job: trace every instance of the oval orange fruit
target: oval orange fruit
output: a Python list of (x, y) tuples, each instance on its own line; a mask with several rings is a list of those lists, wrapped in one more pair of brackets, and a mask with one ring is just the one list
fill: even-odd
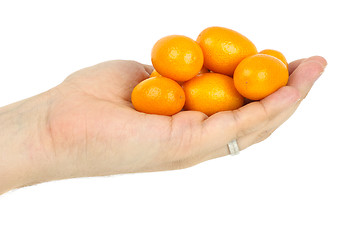
[(246, 57), (257, 53), (257, 50), (254, 44), (247, 38), (241, 34), (233, 30), (227, 28), (221, 27), (209, 27), (202, 31), (198, 36), (197, 41), (202, 49), (204, 57), (204, 66), (212, 71), (230, 76), (232, 76), (237, 65)]
[(266, 54), (277, 58), (283, 62), (287, 67), (288, 69), (288, 63), (284, 55), (280, 52), (276, 50), (270, 49), (266, 49), (259, 52), (261, 54)]
[(214, 73), (203, 73), (184, 83), (183, 86), (186, 98), (184, 109), (189, 110), (201, 111), (209, 116), (215, 113), (220, 111), (233, 110), (238, 108), (242, 106), (244, 101), (243, 97), (239, 94), (235, 88), (232, 77), (227, 76), (222, 74)]
[(284, 63), (277, 58), (269, 55), (263, 54), (257, 54), (246, 58), (240, 62), (235, 71), (233, 77), (235, 86), (239, 93), (246, 98), (253, 100), (260, 100), (274, 92), (287, 84), (289, 75), (288, 70)]
[(203, 66), (203, 54), (201, 49), (197, 42), (188, 37), (179, 35), (171, 35), (161, 39), (157, 41), (153, 47), (151, 54), (151, 60), (154, 67), (159, 74), (177, 81), (186, 81), (192, 78), (197, 75)]
[(182, 110), (185, 102), (185, 95), (183, 90), (181, 86), (176, 82), (168, 78), (161, 76), (152, 77), (145, 80), (136, 85), (132, 92), (131, 99), (133, 105), (136, 110), (139, 111), (150, 114), (154, 114), (165, 115), (170, 116), (177, 113)]

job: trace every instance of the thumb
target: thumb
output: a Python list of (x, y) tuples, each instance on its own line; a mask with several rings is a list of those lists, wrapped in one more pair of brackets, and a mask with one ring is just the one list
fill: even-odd
[(89, 95), (93, 96), (97, 98), (113, 102), (118, 102), (122, 100), (129, 101), (133, 88), (140, 82), (149, 77), (149, 71), (151, 71), (151, 67), (134, 61), (120, 60), (115, 60), (104, 62), (82, 69), (70, 75), (65, 81), (66, 82)]
[(151, 66), (142, 64), (138, 62), (134, 61), (122, 60), (115, 60), (113, 61), (105, 62), (106, 67), (105, 68), (111, 76), (106, 79), (106, 83), (108, 84), (108, 92), (112, 92), (115, 97), (123, 99), (123, 100), (130, 101), (132, 91), (135, 86), (142, 81), (148, 78), (151, 73), (153, 69)]

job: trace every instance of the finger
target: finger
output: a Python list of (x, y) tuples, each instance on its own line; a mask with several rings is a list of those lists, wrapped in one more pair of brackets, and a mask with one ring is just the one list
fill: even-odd
[(305, 60), (305, 58), (301, 59), (299, 59), (292, 62), (288, 64), (288, 67), (289, 75)]
[[(299, 59), (294, 61), (290, 63), (289, 62), (288, 68), (289, 74), (293, 73), (296, 68), (302, 63), (308, 59), (306, 58), (301, 58), (303, 59)], [(310, 58), (310, 60), (314, 60), (319, 62), (324, 66), (328, 65), (327, 64), (326, 60), (320, 56), (314, 56)]]
[[(252, 133), (264, 128), (275, 116), (289, 108), (295, 104), (299, 98), (299, 93), (294, 87), (286, 86), (281, 88), (277, 91), (259, 102), (253, 102), (237, 110), (231, 111), (221, 112), (213, 115), (204, 121), (203, 126), (204, 131), (203, 132), (204, 135), (203, 139), (207, 139), (204, 145), (211, 148), (206, 151), (211, 152), (215, 149), (221, 149), (221, 154), (228, 155), (227, 143), (234, 139), (239, 139)], [(239, 146), (241, 148), (248, 146)]]
[[(253, 102), (237, 110), (230, 112), (224, 112), (216, 114), (204, 121), (206, 127), (212, 129), (212, 136), (206, 139), (216, 139), (217, 145), (212, 145), (212, 151), (209, 151), (206, 160), (227, 155), (229, 154), (227, 143), (233, 139), (236, 139), (240, 149), (244, 149), (249, 146), (265, 139), (293, 113), (295, 109), (294, 107), (308, 87), (311, 87), (310, 83), (313, 82), (313, 76), (324, 70), (326, 61), (320, 57), (316, 56), (308, 59), (302, 59), (295, 61), (290, 65), (293, 70), (293, 80), (286, 86), (279, 89), (279, 90), (258, 102)], [(317, 64), (321, 67), (318, 73)], [(304, 75), (307, 70), (310, 74)], [(303, 84), (306, 82), (310, 84)], [(210, 147), (211, 144), (207, 143)], [(223, 137), (220, 137), (221, 133)]]
[[(268, 138), (276, 129), (265, 129), (258, 131), (242, 137), (236, 140), (239, 148), (239, 152), (247, 148), (248, 147), (260, 142)], [(228, 145), (215, 149), (214, 149), (205, 156), (205, 160), (207, 160), (221, 157), (230, 155), (230, 151), (229, 150)]]
[(319, 77), (324, 70), (326, 64), (326, 60), (324, 58), (317, 56), (315, 56), (307, 59), (300, 64), (294, 71), (290, 76), (287, 85), (296, 88), (300, 93), (300, 97), (301, 99), (305, 98), (314, 83)]
[(312, 57), (305, 59), (304, 62), (307, 61), (313, 61), (311, 60), (319, 62), (324, 68), (327, 66), (327, 62), (326, 59), (321, 56), (312, 56)]
[[(279, 127), (281, 125), (295, 112), (298, 107), (300, 103), (300, 101), (297, 101), (299, 102), (291, 107), (292, 108), (287, 109), (279, 114), (271, 121), (269, 128), (275, 129)], [(300, 62), (302, 63), (306, 61), (314, 61), (312, 60), (318, 61), (323, 65), (327, 65), (326, 60), (321, 57), (317, 56), (315, 56), (308, 59), (306, 59)]]

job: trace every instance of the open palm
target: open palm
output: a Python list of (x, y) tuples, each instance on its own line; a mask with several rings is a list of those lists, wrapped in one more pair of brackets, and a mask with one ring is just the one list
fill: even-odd
[(136, 111), (131, 104), (131, 92), (135, 85), (149, 76), (152, 67), (132, 61), (108, 61), (73, 73), (61, 84), (50, 90), (51, 99), (48, 116), (49, 134), (52, 140), (51, 152), (54, 165), (67, 174), (60, 178), (105, 175), (124, 173), (166, 170), (183, 168), (191, 166), (201, 162), (229, 154), (227, 143), (236, 138), (241, 150), (268, 137), (271, 133), (293, 114), (302, 99), (306, 96), (314, 82), (324, 70), (326, 63), (325, 59), (317, 56), (295, 61), (289, 65), (290, 76), (288, 84), (263, 100), (250, 103), (239, 109), (232, 111), (220, 112), (209, 117), (200, 112), (192, 111), (183, 111), (171, 117), (141, 113)]

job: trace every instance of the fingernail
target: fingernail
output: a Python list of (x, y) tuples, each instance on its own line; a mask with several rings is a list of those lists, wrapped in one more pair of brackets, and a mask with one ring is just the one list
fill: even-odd
[[(328, 64), (327, 60), (324, 58), (318, 55), (318, 56), (316, 56), (310, 57), (305, 60), (304, 61), (304, 62), (309, 61), (315, 61), (322, 65), (324, 69), (325, 69), (325, 68)], [(319, 60), (318, 58), (319, 57)]]

